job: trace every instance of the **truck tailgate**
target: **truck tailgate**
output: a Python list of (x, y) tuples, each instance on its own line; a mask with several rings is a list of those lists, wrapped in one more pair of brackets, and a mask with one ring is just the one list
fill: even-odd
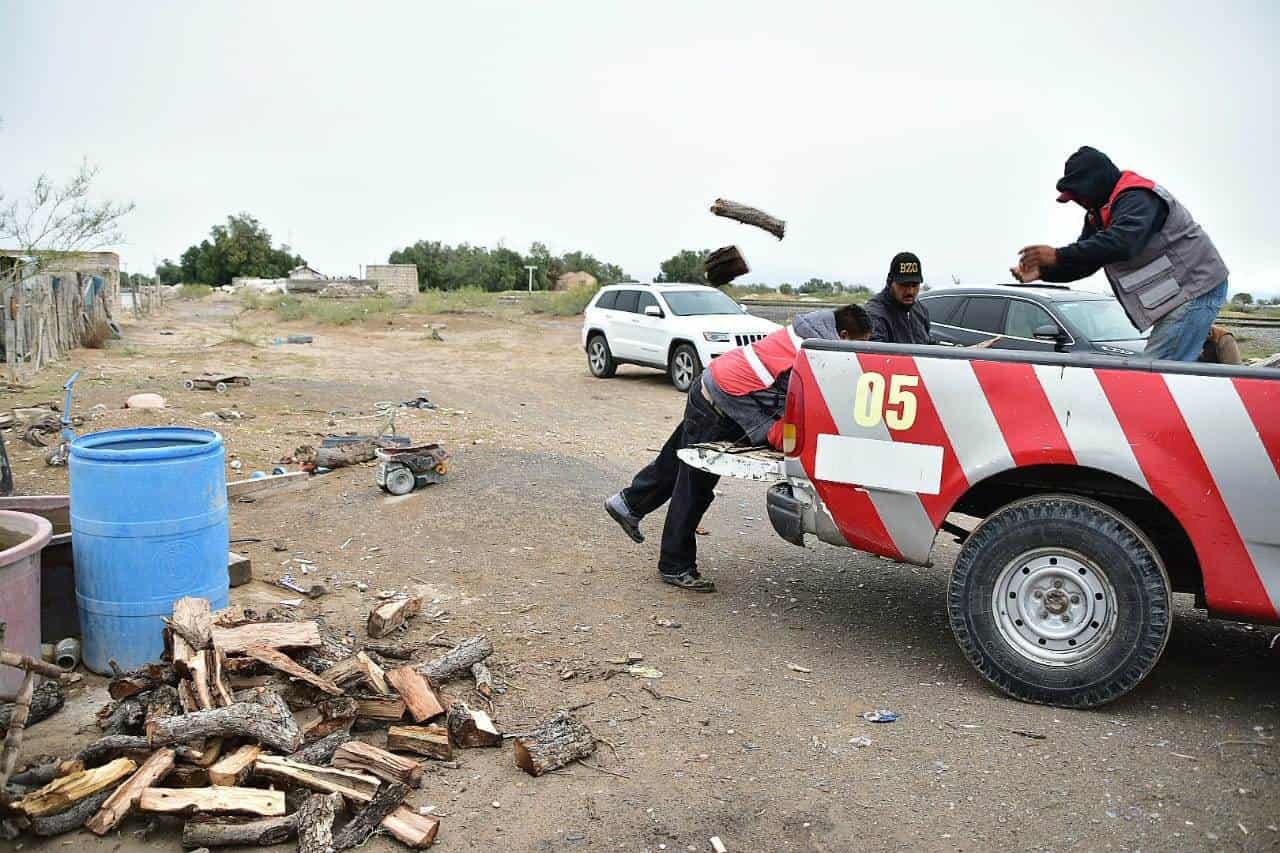
[(721, 476), (764, 482), (777, 482), (785, 479), (783, 455), (768, 447), (741, 447), (728, 442), (712, 442), (694, 445), (677, 451), (678, 458), (692, 467)]

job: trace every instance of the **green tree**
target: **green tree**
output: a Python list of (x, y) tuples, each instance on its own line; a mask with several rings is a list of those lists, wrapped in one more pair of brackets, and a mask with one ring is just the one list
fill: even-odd
[(183, 271), (181, 265), (175, 263), (166, 257), (156, 268), (156, 276), (160, 283), (166, 285), (175, 285), (182, 282)]
[(793, 286), (789, 283), (783, 283), (779, 285), (778, 290), (779, 293), (785, 295), (791, 295), (794, 291)]
[(1232, 303), (1243, 305), (1249, 305), (1253, 304), (1253, 298), (1251, 294), (1247, 292), (1241, 292), (1235, 294), (1232, 298)]
[(534, 242), (527, 256), (501, 245), (492, 250), (464, 243), (452, 246), (436, 241), (423, 240), (390, 253), (388, 263), (411, 263), (417, 265), (420, 290), (433, 289), (451, 290), (463, 287), (478, 287), (491, 291), (523, 289), (527, 286), (526, 264), (535, 266), (534, 286), (538, 289), (548, 289), (563, 272), (588, 272), (602, 284), (611, 284), (624, 279), (626, 275), (621, 267), (601, 261), (589, 254), (577, 251), (558, 256), (553, 255), (544, 243)]
[(253, 217), (246, 212), (235, 216), (229, 216), (225, 225), (214, 225), (210, 233), (211, 239), (189, 247), (181, 256), (181, 278), (183, 282), (216, 285), (229, 285), (234, 277), (284, 278), (295, 267), (305, 263), (302, 257), (293, 253), (287, 244), (275, 249), (269, 232)]
[(680, 283), (702, 283), (704, 279), (704, 267), (703, 260), (709, 254), (709, 250), (693, 250), (685, 249), (660, 264), (660, 274), (655, 278), (655, 282)]

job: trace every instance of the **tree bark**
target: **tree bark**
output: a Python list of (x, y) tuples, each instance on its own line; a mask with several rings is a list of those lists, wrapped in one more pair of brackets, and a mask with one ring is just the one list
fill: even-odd
[(481, 636), (466, 639), (445, 654), (417, 668), (418, 672), (430, 679), (433, 684), (437, 684), (460, 672), (469, 671), (472, 665), (489, 657), (493, 652), (493, 646), (488, 638)]
[(124, 819), (137, 804), (144, 790), (153, 786), (162, 779), (174, 766), (175, 752), (171, 749), (164, 748), (153, 753), (124, 784), (118, 787), (95, 814), (85, 824), (86, 828), (98, 836), (104, 835)]
[(470, 667), (471, 672), (476, 684), (476, 689), (478, 693), (486, 699), (491, 699), (494, 691), (494, 682), (492, 674), (486, 665), (482, 662), (477, 662)]
[(151, 751), (151, 746), (145, 737), (126, 735), (108, 735), (93, 742), (77, 753), (76, 758), (83, 762), (86, 766), (96, 766), (106, 758), (118, 753), (145, 753)]
[(291, 716), (281, 719), (279, 714), (259, 705), (241, 702), (227, 707), (195, 712), (179, 717), (162, 718), (151, 722), (147, 728), (148, 741), (154, 746), (183, 742), (202, 737), (229, 736), (253, 738), (277, 752), (289, 754), (302, 746), (303, 738)]
[(96, 724), (106, 734), (128, 734), (140, 731), (146, 719), (146, 705), (137, 695), (111, 705), (105, 706), (98, 712)]
[(503, 740), (502, 736), (486, 712), (468, 707), (465, 703), (454, 703), (447, 716), (447, 726), (450, 738), (454, 744), (463, 747), (486, 747), (501, 746)]
[(31, 818), (31, 829), (36, 836), (46, 837), (60, 834), (81, 828), (89, 818), (93, 816), (112, 795), (114, 791), (109, 788), (77, 802), (70, 808), (59, 813)]
[(108, 692), (112, 699), (119, 701), (141, 693), (152, 691), (163, 685), (177, 686), (179, 677), (172, 664), (151, 663), (112, 678), (108, 686)]
[(333, 840), (333, 848), (338, 851), (360, 846), (373, 834), (388, 816), (399, 808), (408, 794), (410, 787), (401, 783), (393, 782), (381, 787), (372, 800), (361, 809)]
[(319, 765), (329, 763), (337, 749), (343, 744), (351, 740), (352, 736), (349, 731), (337, 731), (304, 747), (288, 756), (288, 760), (304, 764)]
[(311, 672), (297, 664), (284, 654), (271, 648), (263, 646), (252, 646), (245, 650), (245, 654), (266, 664), (276, 670), (289, 676), (303, 681), (330, 695), (337, 696), (344, 696), (344, 691), (336, 684)]
[(333, 825), (337, 811), (342, 805), (341, 797), (337, 795), (316, 794), (307, 798), (297, 812), (298, 853), (334, 853)]
[(203, 847), (242, 846), (269, 846), (282, 843), (296, 833), (297, 813), (286, 816), (256, 820), (212, 819), (191, 820), (185, 824), (182, 837), (182, 847), (189, 849)]
[[(51, 716), (62, 708), (65, 700), (63, 687), (56, 681), (47, 681), (34, 688), (25, 725), (30, 726)], [(15, 707), (12, 702), (0, 706), (0, 729), (5, 731), (9, 728)]]
[(730, 283), (734, 279), (751, 271), (739, 248), (731, 245), (716, 250), (708, 254), (703, 260), (703, 268), (705, 277), (710, 284), (717, 287), (722, 287)]
[(780, 240), (784, 238), (786, 223), (758, 209), (720, 198), (713, 203), (710, 210), (713, 214), (760, 228), (776, 236)]
[(565, 711), (561, 711), (534, 729), (514, 739), (515, 764), (531, 775), (538, 776), (590, 755), (595, 751), (596, 742), (588, 728)]

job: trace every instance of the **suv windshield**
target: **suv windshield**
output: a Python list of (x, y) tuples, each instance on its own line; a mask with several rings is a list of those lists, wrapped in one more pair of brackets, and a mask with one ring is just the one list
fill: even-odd
[(1070, 323), (1074, 326), (1089, 340), (1099, 342), (1140, 339), (1148, 336), (1149, 332), (1140, 332), (1133, 326), (1120, 303), (1112, 298), (1074, 302), (1058, 302), (1054, 303)]
[(743, 314), (741, 307), (729, 297), (720, 291), (666, 291), (663, 295), (673, 314), (677, 316)]

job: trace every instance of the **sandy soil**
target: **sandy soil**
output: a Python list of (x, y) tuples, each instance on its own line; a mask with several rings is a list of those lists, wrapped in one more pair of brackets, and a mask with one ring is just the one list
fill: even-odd
[[(707, 851), (715, 834), (733, 851), (1026, 850), (1262, 850), (1280, 847), (1280, 749), (1276, 749), (1280, 657), (1267, 649), (1274, 630), (1212, 621), (1183, 603), (1164, 661), (1135, 693), (1097, 712), (1075, 712), (1020, 704), (995, 693), (960, 657), (944, 618), (945, 580), (956, 546), (941, 542), (934, 568), (916, 568), (818, 544), (801, 550), (778, 539), (767, 524), (760, 486), (726, 481), (705, 523), (700, 564), (718, 581), (718, 594), (696, 597), (659, 584), (654, 577), (660, 516), (646, 521), (650, 542), (636, 547), (602, 514), (599, 503), (649, 457), (679, 418), (683, 400), (658, 373), (625, 367), (611, 382), (590, 378), (578, 342), (578, 323), (508, 314), (440, 318), (442, 343), (426, 338), (423, 317), (405, 315), (364, 327), (273, 326), (268, 333), (313, 332), (314, 345), (256, 347), (223, 342), (234, 305), (210, 300), (175, 304), (160, 318), (127, 327), (124, 347), (76, 353), (78, 412), (106, 406), (83, 430), (156, 423), (215, 425), (246, 475), (330, 431), (370, 430), (375, 401), (407, 399), (426, 388), (441, 410), (400, 412), (398, 432), (446, 444), (455, 455), (450, 482), (395, 499), (377, 491), (370, 466), (317, 476), (305, 491), (231, 505), (232, 536), (264, 540), (238, 547), (252, 556), (256, 581), (233, 591), (233, 600), (268, 602), (289, 596), (263, 581), (280, 575), (283, 558), (308, 558), (335, 590), (315, 604), (334, 624), (359, 631), (377, 590), (425, 585), (447, 614), (411, 625), (406, 640), (488, 634), (497, 646), (494, 670), (510, 689), (494, 703), (499, 725), (515, 731), (572, 704), (603, 740), (594, 762), (534, 780), (515, 768), (509, 749), (463, 751), (460, 770), (435, 769), (410, 801), (443, 814), (439, 849), (526, 851)], [(91, 676), (63, 713), (30, 729), (26, 754), (61, 753), (92, 738), (91, 718), (105, 697), (100, 679)], [(112, 837), (71, 836), (26, 844), (24, 849), (177, 850), (177, 825), (133, 819)], [(66, 475), (8, 435), (20, 492), (62, 492)], [(208, 369), (248, 372), (254, 386), (224, 395), (182, 390), (182, 378)], [(124, 397), (142, 390), (164, 393), (171, 408), (151, 413), (120, 410)], [(66, 371), (45, 371), (37, 388), (10, 396), (9, 405), (48, 399)], [(608, 661), (634, 653), (664, 674), (652, 681), (633, 678)], [(201, 415), (232, 403), (256, 418), (224, 423)], [(902, 715), (888, 726), (867, 723), (860, 714), (879, 707)], [(445, 692), (468, 699), (470, 683), (454, 682)], [(400, 849), (392, 840), (374, 839), (371, 849)]]

